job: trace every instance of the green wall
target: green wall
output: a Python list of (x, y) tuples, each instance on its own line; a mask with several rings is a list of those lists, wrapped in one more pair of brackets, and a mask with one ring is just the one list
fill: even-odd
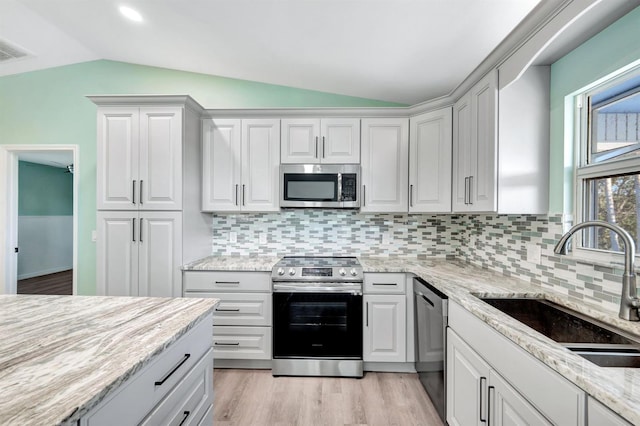
[(573, 142), (570, 131), (573, 115), (565, 115), (565, 104), (567, 96), (575, 93), (595, 81), (631, 63), (640, 59), (640, 6), (553, 64), (551, 68), (550, 119), (550, 213), (562, 213), (573, 214), (573, 170), (571, 166), (573, 153)]
[(96, 228), (96, 106), (84, 96), (89, 95), (122, 94), (188, 94), (206, 108), (313, 107), (376, 107), (399, 106), (385, 102), (206, 75), (104, 60), (100, 60), (15, 75), (0, 77), (0, 144), (77, 144), (79, 148), (79, 172), (75, 176), (79, 181), (78, 294), (95, 294), (96, 269), (95, 243), (91, 242), (91, 231)]
[(70, 173), (66, 173), (64, 169), (33, 163), (23, 161), (19, 161), (19, 203), (18, 210), (19, 216), (73, 216), (73, 178)]

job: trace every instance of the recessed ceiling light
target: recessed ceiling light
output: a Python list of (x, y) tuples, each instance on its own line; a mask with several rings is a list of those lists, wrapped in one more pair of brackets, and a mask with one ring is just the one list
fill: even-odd
[(129, 7), (125, 6), (120, 6), (119, 9), (120, 13), (126, 17), (127, 18), (135, 22), (142, 22), (143, 19), (141, 14), (137, 11)]

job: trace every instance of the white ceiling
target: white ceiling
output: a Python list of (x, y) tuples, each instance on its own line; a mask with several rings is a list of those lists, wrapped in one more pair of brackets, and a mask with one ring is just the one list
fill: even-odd
[[(538, 4), (539, 0), (157, 0), (0, 0), (0, 38), (29, 51), (33, 56), (0, 63), (0, 76), (97, 59), (107, 59), (203, 73), (374, 99), (414, 104), (448, 94), (467, 77), (527, 14)], [(119, 5), (127, 5), (139, 11), (145, 20), (141, 23), (130, 22), (118, 13)]]
[(18, 153), (18, 159), (22, 161), (46, 165), (58, 168), (66, 168), (73, 163), (73, 151), (57, 150), (51, 150), (49, 151), (26, 151)]

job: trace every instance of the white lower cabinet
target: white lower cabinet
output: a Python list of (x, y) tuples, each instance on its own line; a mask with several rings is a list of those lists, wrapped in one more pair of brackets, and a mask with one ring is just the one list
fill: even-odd
[[(217, 366), (231, 366), (242, 367), (241, 361), (251, 361), (270, 362), (272, 355), (272, 301), (270, 272), (184, 271), (184, 297), (208, 297), (220, 299), (220, 303), (215, 307), (212, 333), (214, 354)], [(226, 360), (233, 360), (234, 364), (227, 364)], [(261, 366), (254, 364), (246, 364), (252, 367)]]
[(97, 211), (97, 291), (99, 295), (120, 296), (177, 297), (181, 294), (182, 228), (182, 212), (144, 211), (136, 212), (130, 211)]
[(631, 424), (608, 408), (596, 400), (589, 396), (588, 401), (587, 424), (590, 426), (631, 426)]
[(212, 317), (210, 314), (171, 345), (153, 361), (141, 369), (114, 390), (100, 403), (79, 420), (79, 426), (143, 425), (196, 425), (207, 419), (213, 403), (213, 351), (209, 340)]
[(407, 361), (407, 346), (406, 331), (407, 323), (405, 287), (405, 274), (399, 273), (367, 273), (364, 277), (364, 304), (363, 358), (364, 362), (382, 362), (403, 363)]
[(447, 331), (447, 422), (451, 425), (569, 425), (585, 426), (586, 396), (584, 392), (545, 365), (456, 303), (449, 301), (449, 327)]

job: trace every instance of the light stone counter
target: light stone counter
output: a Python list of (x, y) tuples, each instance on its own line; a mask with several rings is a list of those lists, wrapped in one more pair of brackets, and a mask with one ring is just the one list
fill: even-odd
[(399, 272), (412, 273), (424, 279), (493, 328), (599, 401), (635, 425), (640, 425), (640, 369), (624, 368), (603, 368), (595, 365), (526, 326), (475, 297), (543, 297), (549, 300), (623, 329), (640, 337), (640, 324), (619, 319), (616, 312), (606, 312), (596, 307), (586, 305), (585, 302), (517, 279), (461, 262), (444, 260), (424, 260), (397, 258), (371, 258), (361, 257), (360, 260), (365, 272)]
[(146, 298), (67, 296), (0, 295), (0, 425), (55, 425), (65, 422), (74, 422), (198, 323), (214, 309), (218, 299)]
[(278, 257), (256, 256), (210, 256), (195, 261), (183, 266), (183, 271), (200, 271), (204, 270), (217, 271), (265, 271), (270, 272), (275, 264), (280, 258)]

